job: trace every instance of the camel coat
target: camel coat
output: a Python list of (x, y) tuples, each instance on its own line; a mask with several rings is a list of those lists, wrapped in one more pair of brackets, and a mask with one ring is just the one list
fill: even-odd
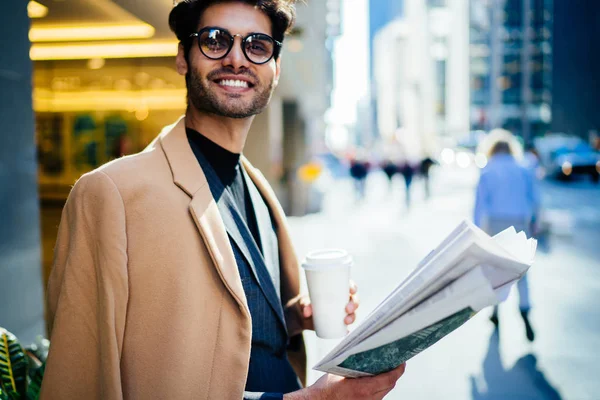
[[(222, 220), (204, 174), (188, 143), (183, 118), (162, 132), (144, 152), (116, 160), (80, 178), (71, 191), (62, 215), (55, 251), (55, 259), (48, 286), (51, 345), (41, 395), (41, 400), (196, 399), (241, 400), (248, 370), (252, 331), (251, 318), (232, 249)], [(244, 166), (272, 212), (278, 235), (281, 271), (281, 293), (289, 336), (301, 333), (301, 317), (296, 299), (299, 294), (299, 269), (282, 209), (264, 177), (244, 159)], [(298, 352), (288, 356), (300, 377), (304, 378), (306, 364), (303, 343)]]

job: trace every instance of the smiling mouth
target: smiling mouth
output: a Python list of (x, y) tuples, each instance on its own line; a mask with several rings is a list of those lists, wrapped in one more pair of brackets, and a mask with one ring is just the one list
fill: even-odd
[(219, 79), (214, 82), (221, 86), (233, 88), (237, 88), (244, 89), (251, 88), (255, 85), (247, 81), (243, 80), (220, 79)]

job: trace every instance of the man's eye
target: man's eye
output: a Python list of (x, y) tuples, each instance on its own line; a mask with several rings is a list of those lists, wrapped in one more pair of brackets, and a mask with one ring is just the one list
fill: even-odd
[(204, 46), (209, 49), (213, 51), (216, 51), (221, 50), (226, 47), (223, 42), (223, 41), (213, 38), (206, 38), (204, 42)]
[(219, 46), (220, 44), (217, 40), (213, 39), (208, 39), (206, 43), (207, 46), (211, 48), (214, 48)]
[(259, 42), (251, 42), (247, 47), (247, 51), (257, 55), (262, 55), (268, 52), (267, 47), (263, 44)]

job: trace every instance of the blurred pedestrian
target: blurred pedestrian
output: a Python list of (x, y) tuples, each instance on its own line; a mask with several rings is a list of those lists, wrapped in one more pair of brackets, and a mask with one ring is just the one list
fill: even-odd
[(424, 184), (425, 194), (425, 198), (427, 199), (431, 196), (430, 185), (430, 170), (432, 166), (436, 164), (435, 160), (428, 156), (426, 156), (420, 163), (420, 173), (423, 178)]
[(532, 172), (536, 177), (540, 177), (540, 172), (541, 168), (540, 161), (540, 157), (538, 152), (532, 144), (525, 145), (525, 151), (523, 157), (522, 165)]
[[(530, 225), (532, 217), (539, 204), (539, 195), (532, 173), (515, 160), (509, 143), (501, 139), (491, 147), (491, 156), (487, 165), (482, 171), (477, 188), (474, 215), (475, 223), (490, 235), (494, 235), (512, 226), (518, 231), (523, 231), (531, 237)], [(519, 308), (525, 325), (527, 340), (534, 341), (534, 333), (529, 320), (528, 315), (531, 308), (529, 296), (527, 275), (518, 282), (519, 302)], [(490, 319), (497, 328), (499, 324), (498, 308), (496, 306)]]
[(397, 166), (389, 159), (387, 159), (382, 163), (381, 168), (382, 170), (385, 174), (388, 179), (389, 183), (389, 188), (391, 191), (392, 187), (393, 177), (398, 171)]
[[(537, 188), (539, 185), (539, 181), (544, 177), (544, 172), (540, 162), (540, 155), (532, 144), (525, 145), (525, 150), (523, 158), (522, 165), (529, 170), (533, 177), (533, 183)], [(530, 232), (532, 236), (538, 240), (538, 248), (548, 249), (548, 230), (541, 218), (541, 204), (538, 204), (532, 213)]]
[(405, 203), (407, 208), (411, 207), (410, 206), (411, 202), (410, 190), (414, 174), (414, 169), (411, 165), (407, 159), (398, 164), (398, 170), (404, 179), (405, 187)]
[(350, 175), (353, 179), (357, 201), (364, 199), (366, 191), (366, 180), (368, 173), (369, 167), (369, 163), (361, 157), (355, 157), (350, 162)]

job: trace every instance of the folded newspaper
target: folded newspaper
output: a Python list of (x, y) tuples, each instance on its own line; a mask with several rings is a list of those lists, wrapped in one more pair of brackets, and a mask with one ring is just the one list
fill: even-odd
[(380, 374), (391, 370), (423, 351), (462, 325), (483, 308), (497, 304), (506, 299), (512, 286), (522, 277), (533, 263), (537, 244), (536, 239), (527, 239), (525, 232), (518, 232), (512, 227), (492, 237), (471, 223), (465, 221), (458, 226), (442, 243), (420, 262), (402, 283), (367, 316), (366, 320), (358, 326), (316, 365), (313, 369), (347, 377), (360, 377)]

